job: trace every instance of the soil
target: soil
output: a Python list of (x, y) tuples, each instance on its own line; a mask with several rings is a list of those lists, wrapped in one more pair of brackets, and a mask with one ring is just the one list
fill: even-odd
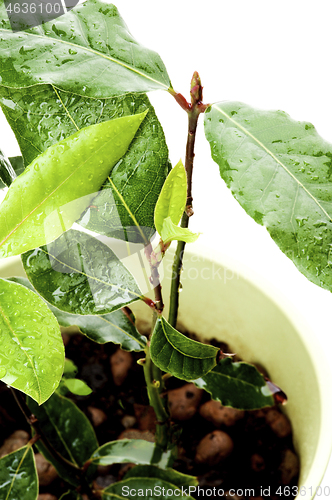
[[(179, 444), (179, 456), (173, 467), (182, 472), (198, 477), (200, 486), (209, 498), (220, 498), (216, 490), (223, 489), (232, 500), (250, 500), (294, 498), (291, 494), (277, 494), (277, 488), (298, 485), (299, 461), (292, 442), (291, 424), (278, 406), (256, 411), (241, 411), (223, 407), (215, 401), (211, 401), (208, 393), (182, 381), (170, 378), (167, 385), (171, 416), (174, 422), (183, 426)], [(76, 364), (79, 370), (77, 377), (86, 381), (93, 391), (91, 395), (83, 397), (68, 395), (88, 417), (94, 426), (97, 437), (100, 444), (121, 438), (144, 438), (152, 441), (155, 427), (155, 417), (152, 408), (148, 406), (142, 367), (136, 363), (143, 353), (125, 353), (113, 344), (98, 345), (79, 333), (71, 336), (64, 334), (66, 356)], [(24, 445), (30, 437), (30, 430), (24, 418), (18, 409), (8, 388), (0, 383), (0, 456)], [(68, 489), (53, 468), (37, 455), (38, 471), (40, 478), (40, 500), (56, 500)], [(131, 464), (98, 467), (98, 476), (94, 483), (95, 489), (102, 489), (112, 483), (122, 479)], [(225, 352), (230, 352), (226, 345), (211, 341)]]

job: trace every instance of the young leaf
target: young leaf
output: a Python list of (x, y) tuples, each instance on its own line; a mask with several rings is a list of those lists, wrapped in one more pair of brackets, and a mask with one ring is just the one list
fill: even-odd
[[(28, 399), (28, 405), (33, 414), (36, 416), (45, 435), (56, 450), (65, 458), (70, 461), (78, 467), (82, 467), (97, 447), (98, 443), (92, 426), (87, 418), (81, 410), (70, 400), (56, 393), (45, 403), (40, 407), (32, 399)], [(78, 486), (77, 478), (72, 476), (68, 469), (57, 462), (39, 440), (36, 444), (38, 449), (45, 457), (48, 461), (52, 463), (57, 470), (60, 476), (74, 486)]]
[(64, 348), (58, 324), (55, 317), (42, 300), (29, 290), (19, 284), (0, 279), (0, 330), (2, 339), (0, 353), (0, 377), (3, 382), (27, 394), (40, 404), (46, 401), (56, 389), (62, 377), (64, 361)]
[(199, 379), (194, 381), (196, 386), (209, 392), (214, 400), (221, 402), (222, 405), (245, 410), (252, 410), (274, 405), (273, 395), (264, 378), (257, 370), (254, 366), (243, 362), (234, 362), (229, 358), (224, 358), (211, 371)]
[(0, 149), (0, 189), (7, 186), (8, 187), (12, 183), (16, 176), (15, 172), (9, 160), (8, 159)]
[(155, 209), (154, 216), (155, 226), (165, 245), (174, 240), (184, 241), (188, 243), (196, 241), (199, 235), (192, 232), (186, 228), (177, 227), (179, 223), (186, 205), (187, 191), (187, 178), (184, 166), (183, 165), (181, 159), (176, 166), (171, 171), (168, 176), (160, 193)]
[(141, 94), (128, 94), (109, 99), (93, 99), (58, 90), (53, 85), (36, 85), (27, 89), (12, 89), (0, 86), (0, 103), (8, 121), (15, 134), (27, 165), (49, 147), (75, 133), (78, 129), (107, 120), (149, 111), (140, 128), (125, 154), (112, 170), (102, 189), (94, 199), (82, 218), (79, 224), (98, 233), (134, 242), (142, 242), (140, 229), (148, 240), (154, 232), (154, 208), (169, 169), (168, 151), (163, 131), (152, 106), (147, 97)]
[(65, 358), (64, 369), (63, 373), (63, 377), (68, 378), (70, 378), (75, 377), (78, 371), (78, 369), (76, 365), (69, 359)]
[(167, 217), (163, 222), (162, 229), (160, 235), (163, 242), (165, 244), (171, 241), (177, 240), (186, 242), (187, 243), (195, 242), (200, 234), (194, 233), (187, 228), (177, 227), (172, 221), (170, 217)]
[(172, 169), (167, 177), (159, 196), (157, 203), (156, 203), (154, 216), (155, 226), (159, 234), (161, 234), (165, 218), (170, 218), (174, 225), (178, 225), (181, 219), (186, 204), (187, 192), (187, 178), (185, 169), (181, 160), (180, 160), (174, 168)]
[(187, 337), (176, 330), (162, 317), (157, 320), (153, 334), (150, 347), (151, 359), (161, 370), (171, 373), (175, 377), (186, 380), (193, 380), (209, 372), (216, 364), (216, 357), (218, 352), (218, 348), (192, 340)]
[(191, 486), (195, 487), (198, 486), (198, 481), (197, 477), (192, 476), (181, 473), (172, 469), (168, 469), (164, 470), (158, 467), (150, 465), (137, 465), (129, 470), (124, 477), (124, 481), (131, 478), (158, 478), (180, 488), (187, 488)]
[(7, 455), (0, 459), (0, 498), (6, 500), (16, 500), (20, 499), (29, 500), (37, 500), (38, 492), (38, 479), (32, 446), (29, 444)]
[[(162, 500), (174, 500), (175, 498), (181, 500), (194, 500), (192, 496), (188, 495), (188, 493), (168, 482), (158, 478), (131, 478), (126, 480), (112, 484), (105, 489), (101, 491), (102, 495), (102, 500), (110, 500), (111, 497), (121, 500), (123, 500), (128, 497), (130, 491), (136, 491), (139, 497), (143, 500), (159, 500), (162, 492)], [(155, 493), (151, 495), (150, 491)], [(126, 495), (123, 494), (125, 491)]]
[(158, 465), (159, 467), (164, 469), (168, 467), (172, 459), (170, 451), (164, 452), (153, 443), (140, 439), (123, 439), (104, 444), (94, 452), (90, 459), (91, 463), (98, 465), (111, 465), (117, 463), (121, 463), (152, 464)]
[[(133, 322), (120, 310), (105, 315), (89, 316), (76, 315), (65, 312), (49, 304), (47, 304), (57, 319), (60, 326), (67, 327), (77, 326), (79, 332), (85, 335), (91, 340), (98, 343), (112, 342), (116, 344), (120, 344), (121, 350), (132, 351), (144, 351), (147, 340), (145, 336), (140, 334), (133, 324), (135, 319), (133, 316)], [(10, 281), (18, 282), (29, 288), (36, 293), (37, 293), (27, 278), (17, 277), (12, 277)], [(65, 360), (65, 368), (66, 362), (70, 360)]]
[(114, 5), (106, 4), (99, 0), (90, 0), (58, 18), (27, 31), (12, 32), (3, 2), (0, 10), (1, 18), (0, 28), (2, 80), (1, 84), (10, 87), (25, 87), (42, 83), (53, 83), (57, 88), (92, 97), (108, 97), (129, 92), (143, 92), (160, 89), (168, 90), (171, 85), (165, 66), (157, 54), (138, 44), (129, 31)]
[(205, 134), (211, 146), (212, 157), (220, 167), (220, 174), (240, 204), (255, 221), (265, 226), (282, 251), (288, 256), (308, 279), (326, 289), (332, 290), (331, 258), (330, 253), (332, 238), (332, 212), (331, 207), (332, 185), (331, 178), (332, 168), (332, 145), (323, 140), (310, 123), (294, 121), (283, 111), (260, 111), (241, 103), (233, 102), (216, 103), (205, 113)]
[(70, 392), (76, 395), (83, 396), (84, 396), (88, 395), (92, 393), (92, 391), (88, 385), (83, 381), (79, 379), (73, 378), (64, 378), (62, 382)]
[(47, 246), (38, 248), (22, 255), (23, 264), (29, 279), (39, 294), (55, 307), (73, 314), (104, 314), (114, 311), (139, 298), (141, 294), (134, 278), (109, 247), (90, 235), (74, 230), (69, 230)]
[[(16, 255), (53, 240), (71, 226), (90, 202), (95, 192), (99, 189), (112, 168), (126, 151), (146, 113), (124, 117), (88, 127), (76, 133), (47, 150), (33, 161), (11, 186), (0, 208), (0, 258)], [(20, 205), (16, 202), (20, 198)]]

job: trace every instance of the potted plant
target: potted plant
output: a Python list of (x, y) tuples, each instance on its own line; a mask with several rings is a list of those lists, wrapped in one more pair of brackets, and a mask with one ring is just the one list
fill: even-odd
[[(24, 172), (13, 182), (15, 164), (2, 156), (1, 172), (4, 183), (11, 186), (1, 207), (0, 251), (3, 258), (21, 254), (25, 269), (34, 288), (50, 305), (52, 313), (40, 297), (14, 281), (2, 281), (2, 327), (5, 338), (0, 374), (4, 382), (30, 396), (28, 404), (16, 397), (35, 433), (27, 445), (2, 459), (4, 479), (2, 488), (8, 499), (25, 491), (27, 483), (19, 480), (18, 470), (29, 483), (25, 498), (37, 498), (37, 485), (32, 449), (35, 444), (73, 489), (62, 498), (80, 498), (80, 494), (97, 495), (90, 487), (94, 465), (133, 462), (160, 466), (142, 478), (134, 473), (123, 482), (105, 488), (99, 496), (118, 495), (123, 486), (145, 484), (145, 488), (173, 484), (177, 495), (181, 480), (192, 487), (196, 485), (194, 478), (180, 477), (169, 469), (174, 458), (178, 436), (170, 421), (164, 394), (165, 380), (170, 376), (195, 383), (225, 405), (248, 409), (273, 405), (273, 393), (282, 394), (277, 388), (265, 380), (252, 365), (234, 364), (215, 347), (192, 340), (176, 330), (182, 262), (185, 243), (198, 239), (187, 227), (193, 213), (191, 185), (196, 127), (199, 116), (204, 114), (206, 135), (223, 177), (238, 200), (256, 221), (265, 225), (283, 251), (292, 252), (292, 259), (310, 280), (329, 288), (327, 247), (330, 221), (324, 199), (328, 194), (327, 180), (330, 148), (309, 125), (295, 122), (281, 112), (262, 112), (240, 103), (204, 104), (199, 75), (195, 72), (191, 81), (189, 102), (172, 87), (165, 67), (158, 55), (140, 46), (131, 36), (114, 6), (92, 0), (56, 20), (38, 27), (17, 26), (16, 12), (2, 7), (1, 42), (4, 47), (1, 98), (4, 112), (21, 145)], [(84, 427), (84, 461), (78, 464), (59, 452), (45, 430), (50, 423), (41, 404), (50, 405), (52, 416), (60, 421), (71, 405), (54, 392), (60, 384), (83, 395), (84, 385), (73, 382), (69, 367), (62, 381), (64, 355), (59, 325), (78, 324), (83, 332), (99, 342), (115, 341), (127, 350), (146, 351), (140, 362), (143, 366), (149, 398), (157, 417), (155, 443), (124, 441), (112, 442), (98, 448), (84, 418), (76, 412), (70, 433), (78, 423)], [(187, 113), (189, 121), (185, 168), (180, 161), (171, 171), (162, 129), (144, 92), (159, 89), (167, 91)], [(137, 283), (137, 272), (130, 273), (119, 257), (106, 245), (86, 232), (70, 229), (77, 220), (80, 226), (106, 236), (144, 247), (155, 298), (148, 297)], [(161, 289), (159, 269), (170, 243), (178, 239), (172, 273), (168, 321), (163, 314), (165, 284)], [(138, 299), (153, 311), (154, 319), (151, 337), (147, 340), (136, 330), (130, 304)], [(297, 229), (287, 221), (295, 187), (301, 194), (301, 204), (294, 214)], [(118, 330), (102, 333), (98, 321), (110, 318)], [(251, 398), (233, 389), (240, 381), (252, 388)], [(231, 381), (222, 385), (214, 380), (217, 374)], [(307, 488), (299, 495), (309, 498), (316, 492)], [(307, 183), (308, 174), (319, 195), (313, 193)], [(161, 238), (158, 244), (151, 240), (156, 228)], [(77, 75), (77, 62), (84, 69), (82, 78)], [(307, 355), (303, 344), (294, 341), (298, 349)], [(212, 296), (213, 282), (208, 279), (208, 287)], [(203, 326), (197, 333), (204, 336)], [(268, 197), (262, 204), (262, 193)], [(241, 341), (235, 348), (241, 352)], [(289, 490), (279, 493), (287, 497)]]

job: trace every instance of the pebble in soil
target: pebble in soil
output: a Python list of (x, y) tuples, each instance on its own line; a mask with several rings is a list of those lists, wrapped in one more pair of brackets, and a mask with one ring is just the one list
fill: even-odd
[[(206, 490), (223, 489), (226, 497), (242, 500), (244, 496), (227, 494), (229, 490), (245, 490), (254, 489), (255, 494), (244, 498), (251, 500), (260, 498), (260, 488), (270, 488), (272, 493), (280, 486), (292, 486), (298, 483), (299, 462), (292, 443), (291, 423), (278, 407), (246, 412), (223, 407), (219, 403), (210, 400), (208, 393), (180, 380), (170, 378), (167, 383), (171, 415), (174, 422), (182, 426), (182, 433), (179, 442), (179, 455), (173, 467), (182, 472), (198, 476), (200, 487)], [(77, 377), (86, 381), (94, 392), (88, 396), (69, 396), (91, 420), (100, 444), (125, 437), (152, 439), (155, 428), (155, 418), (153, 410), (148, 406), (142, 367), (135, 362), (142, 357), (141, 353), (126, 354), (113, 344), (100, 345), (92, 342), (82, 335), (65, 336), (66, 356), (78, 366)], [(10, 447), (16, 445), (4, 441), (14, 432), (18, 430), (29, 432), (28, 426), (18, 411), (6, 386), (2, 383), (0, 387), (1, 395), (0, 420), (0, 445)], [(95, 488), (103, 488), (121, 479), (131, 465), (125, 464), (98, 468), (98, 476), (93, 484)], [(51, 484), (41, 476), (43, 484), (39, 492), (44, 495), (53, 495), (58, 499), (66, 489), (64, 483), (51, 471)], [(283, 497), (271, 494), (263, 499), (277, 500)], [(218, 344), (224, 352), (229, 352), (228, 346)], [(49, 471), (48, 467), (43, 463), (39, 469)], [(28, 438), (22, 433), (17, 442)], [(212, 494), (208, 498), (221, 498)], [(12, 439), (18, 439), (17, 433)]]

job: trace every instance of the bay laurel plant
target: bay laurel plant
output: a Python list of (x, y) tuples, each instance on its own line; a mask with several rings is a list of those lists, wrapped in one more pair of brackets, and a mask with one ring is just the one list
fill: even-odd
[[(309, 280), (327, 289), (332, 289), (331, 256), (331, 196), (332, 146), (319, 137), (311, 124), (296, 122), (282, 111), (261, 111), (239, 102), (204, 104), (199, 74), (193, 73), (189, 101), (172, 87), (169, 75), (159, 55), (139, 44), (131, 35), (115, 6), (102, 0), (88, 0), (59, 18), (25, 30), (13, 32), (3, 0), (0, 7), (0, 104), (19, 144), (23, 157), (7, 158), (0, 152), (0, 178), (6, 195), (0, 207), (0, 258), (20, 255), (28, 278), (0, 279), (0, 379), (8, 385), (32, 429), (32, 440), (25, 446), (0, 459), (0, 498), (34, 500), (39, 496), (33, 445), (52, 463), (69, 488), (63, 499), (120, 497), (124, 484), (136, 489), (156, 486), (178, 488), (198, 485), (196, 478), (172, 470), (179, 430), (171, 424), (165, 393), (166, 380), (171, 376), (197, 385), (223, 404), (243, 409), (255, 409), (273, 405), (279, 390), (250, 364), (234, 362), (216, 347), (192, 340), (177, 330), (180, 280), (185, 245), (198, 238), (188, 227), (193, 212), (192, 181), (196, 127), (201, 114), (213, 158), (220, 167), (220, 174), (240, 204), (256, 222), (265, 226), (274, 240)], [(149, 400), (157, 416), (155, 443), (139, 440), (120, 440), (100, 445), (87, 418), (64, 393), (89, 394), (89, 388), (75, 377), (74, 366), (65, 357), (60, 328), (74, 325), (91, 340), (100, 343), (113, 342), (126, 351), (140, 352)], [(164, 91), (181, 106), (188, 117), (188, 135), (185, 158), (172, 168), (162, 128), (146, 94), (150, 91)], [(148, 264), (154, 298), (145, 295), (119, 255), (106, 243), (112, 240), (141, 246)], [(91, 486), (97, 466), (127, 462), (138, 464), (120, 481), (96, 493)], [(168, 317), (163, 316), (164, 300), (159, 272), (160, 264), (172, 241), (176, 241)], [(137, 330), (130, 303), (143, 300), (153, 317), (151, 334), (147, 337)]]

